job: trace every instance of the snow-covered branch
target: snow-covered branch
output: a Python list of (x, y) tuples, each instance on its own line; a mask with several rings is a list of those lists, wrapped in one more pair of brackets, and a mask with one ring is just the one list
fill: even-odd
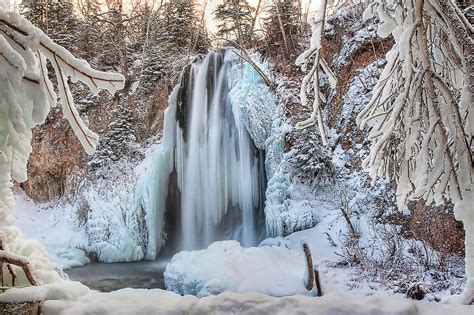
[(29, 261), (25, 257), (9, 252), (6, 243), (6, 239), (4, 234), (0, 234), (0, 281), (2, 286), (4, 286), (3, 264), (7, 264), (7, 269), (11, 276), (11, 282), (12, 286), (15, 286), (15, 281), (17, 277), (15, 270), (10, 265), (14, 265), (22, 268), (24, 272), (26, 277), (31, 285), (37, 285), (38, 283), (36, 279), (32, 274), (30, 267)]
[(111, 94), (124, 87), (124, 79), (121, 74), (107, 73), (92, 69), (86, 61), (75, 58), (70, 52), (55, 43), (39, 29), (17, 13), (10, 12), (0, 7), (0, 142), (0, 226), (12, 222), (8, 209), (12, 206), (13, 199), (10, 190), (12, 178), (19, 182), (26, 180), (27, 175), (26, 170), (27, 160), (31, 151), (30, 140), (32, 135), (31, 130), (35, 125), (43, 123), (52, 106), (56, 104), (57, 98), (53, 85), (48, 76), (47, 61), (53, 67), (57, 81), (57, 88), (64, 114), (78, 138), (88, 154), (92, 154), (95, 150), (98, 140), (98, 136), (87, 128), (76, 109), (69, 86), (68, 80), (74, 82), (81, 81), (85, 83), (93, 93), (97, 93), (101, 89), (107, 89)]
[(474, 133), (472, 116), (473, 50), (472, 28), (453, 1), (447, 0), (420, 0), (396, 2), (379, 0), (370, 5), (364, 13), (364, 18), (369, 18), (376, 12), (382, 21), (377, 32), (383, 37), (393, 34), (396, 43), (387, 56), (388, 62), (380, 79), (374, 90), (372, 99), (356, 119), (362, 128), (368, 125), (371, 129), (369, 138), (372, 142), (370, 153), (364, 162), (374, 180), (380, 176), (397, 182), (397, 201), (399, 208), (404, 208), (408, 200), (423, 199), (428, 203), (441, 204), (448, 200), (454, 202), (456, 217), (464, 222), (466, 233), (466, 266), (468, 277), (474, 277), (474, 247), (472, 233), (474, 233), (474, 212), (469, 200), (473, 200), (473, 173), (472, 138)]
[(296, 65), (301, 67), (303, 71), (306, 71), (312, 59), (313, 63), (310, 70), (305, 76), (301, 85), (300, 94), (300, 98), (303, 105), (307, 105), (309, 101), (308, 98), (308, 93), (314, 92), (313, 111), (310, 117), (306, 120), (296, 124), (296, 128), (303, 129), (312, 125), (317, 122), (321, 136), (323, 144), (327, 144), (327, 138), (322, 116), (322, 105), (320, 92), (319, 71), (320, 66), (328, 77), (332, 88), (336, 87), (337, 81), (336, 77), (327, 64), (320, 55), (321, 43), (321, 38), (323, 34), (327, 8), (327, 0), (322, 0), (317, 10), (317, 15), (311, 18), (310, 22), (312, 33), (310, 44), (310, 48), (303, 52), (296, 60)]

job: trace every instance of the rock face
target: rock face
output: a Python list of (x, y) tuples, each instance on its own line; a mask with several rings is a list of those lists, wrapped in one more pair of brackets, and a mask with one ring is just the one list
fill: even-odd
[(35, 128), (32, 142), (33, 150), (28, 162), (28, 180), (20, 185), (30, 198), (37, 202), (47, 202), (56, 197), (64, 196), (72, 190), (72, 175), (79, 173), (86, 168), (86, 157), (79, 142), (76, 138), (72, 130), (64, 118), (60, 109), (56, 108), (51, 112), (47, 121), (44, 125)]
[[(74, 94), (78, 109), (91, 130), (99, 134), (101, 139), (96, 153), (92, 156), (87, 156), (63, 115), (61, 108), (57, 107), (52, 109), (45, 124), (37, 127), (33, 130), (32, 151), (28, 163), (28, 180), (19, 185), (33, 201), (43, 203), (48, 202), (56, 198), (67, 197), (76, 189), (81, 177), (93, 171), (93, 165), (92, 161), (105, 158), (109, 162), (117, 159), (123, 154), (133, 154), (121, 146), (117, 145), (117, 141), (127, 142), (126, 146), (133, 146), (133, 144), (144, 145), (152, 137), (157, 135), (161, 132), (163, 123), (163, 113), (166, 108), (170, 87), (166, 84), (158, 84), (156, 90), (145, 92), (140, 90), (132, 91), (130, 86), (125, 90), (112, 96), (102, 91), (98, 96), (93, 96), (80, 86), (75, 86)], [(129, 139), (112, 139), (109, 135), (111, 131), (123, 118), (119, 113), (124, 107), (128, 112), (126, 127), (131, 135)]]

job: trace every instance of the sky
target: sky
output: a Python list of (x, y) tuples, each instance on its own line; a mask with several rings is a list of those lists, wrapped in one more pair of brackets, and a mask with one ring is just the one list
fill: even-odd
[[(206, 25), (210, 33), (215, 33), (217, 30), (217, 24), (219, 24), (214, 21), (214, 17), (213, 13), (217, 6), (225, 0), (195, 0), (202, 5), (207, 2), (206, 9)], [(314, 12), (319, 1), (323, 0), (301, 0), (304, 9), (309, 3), (309, 7), (310, 15)], [(6, 1), (16, 5), (22, 1), (20, 0), (0, 0), (0, 2)], [(250, 5), (256, 7), (258, 3), (258, 0), (247, 0)], [(273, 3), (273, 0), (262, 0), (262, 6), (264, 6)], [(126, 3), (130, 3), (136, 0), (122, 0)], [(160, 0), (155, 0), (156, 4)], [(149, 2), (153, 2), (153, 0), (148, 0)], [(257, 28), (258, 26), (258, 20), (257, 22)]]
[[(206, 24), (208, 29), (211, 33), (215, 33), (217, 26), (215, 22), (214, 23), (214, 18), (213, 13), (217, 6), (223, 2), (223, 0), (209, 0), (206, 8)], [(309, 2), (310, 6), (309, 12), (313, 12), (316, 9), (317, 3), (322, 0), (302, 0), (303, 8), (307, 8), (306, 7)], [(256, 7), (258, 3), (258, 0), (247, 0), (250, 5)], [(273, 0), (262, 0), (262, 6), (264, 6), (273, 3)], [(195, 0), (199, 3), (203, 3), (207, 0)], [(257, 26), (258, 28), (258, 23)]]

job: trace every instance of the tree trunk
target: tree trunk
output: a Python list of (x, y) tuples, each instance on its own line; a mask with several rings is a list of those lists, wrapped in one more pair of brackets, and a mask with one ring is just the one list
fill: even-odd
[(278, 20), (280, 29), (283, 39), (285, 50), (285, 55), (288, 56), (289, 49), (286, 35), (281, 16), (280, 4), (279, 1), (281, 0), (275, 0), (275, 5), (276, 7)]

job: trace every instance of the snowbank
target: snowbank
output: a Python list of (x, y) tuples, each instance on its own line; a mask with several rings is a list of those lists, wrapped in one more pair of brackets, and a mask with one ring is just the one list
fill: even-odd
[(69, 301), (70, 300), (75, 300), (84, 295), (91, 293), (88, 287), (85, 286), (79, 282), (71, 281), (60, 281), (60, 282), (52, 284), (37, 286), (33, 286), (22, 288), (13, 288), (0, 295), (0, 303), (9, 302), (19, 302), (17, 303), (32, 301), (57, 300)]
[(206, 250), (192, 251), (183, 251), (175, 255), (167, 267), (164, 274), (166, 289), (181, 294), (189, 294), (201, 297), (221, 293), (225, 291), (238, 292), (261, 292), (273, 296), (285, 296), (298, 294), (307, 295), (315, 294), (306, 290), (304, 280), (306, 269), (305, 257), (302, 250), (293, 250), (283, 247), (268, 247), (270, 246), (243, 248), (237, 241), (221, 241), (211, 244)]
[(22, 300), (19, 296), (43, 297), (46, 301), (42, 306), (42, 315), (81, 315), (90, 314), (113, 315), (154, 314), (277, 314), (359, 315), (377, 314), (404, 315), (428, 314), (433, 315), (455, 314), (459, 315), (472, 314), (472, 306), (449, 305), (434, 303), (428, 303), (398, 298), (379, 297), (355, 298), (340, 294), (331, 293), (320, 298), (304, 296), (283, 297), (279, 298), (273, 297), (259, 293), (247, 293), (243, 294), (226, 292), (217, 296), (211, 296), (200, 299), (192, 296), (181, 296), (174, 293), (158, 289), (149, 290), (143, 289), (125, 289), (109, 293), (99, 293), (86, 290), (78, 285), (65, 283), (64, 285), (47, 286), (23, 289), (14, 289), (0, 296), (0, 301)]
[(75, 215), (72, 207), (68, 206), (49, 209), (45, 209), (40, 205), (35, 204), (31, 201), (23, 194), (15, 196), (15, 206), (12, 210), (15, 220), (15, 224), (22, 232), (27, 239), (32, 239), (39, 240), (48, 254), (51, 263), (61, 269), (65, 269), (86, 264), (89, 260), (83, 251), (75, 247), (79, 244), (87, 244), (87, 237), (84, 231), (73, 230)]
[[(28, 240), (23, 237), (23, 235), (19, 229), (15, 227), (2, 227), (0, 231), (5, 234), (7, 243), (8, 250), (16, 254), (27, 258), (30, 264), (32, 272), (36, 279), (43, 284), (54, 283), (62, 280), (60, 276), (48, 259), (48, 254), (40, 242), (36, 240)], [(18, 285), (29, 285), (29, 282), (20, 267), (12, 266), (16, 271), (17, 276), (16, 283)], [(5, 279), (9, 279), (9, 277), (5, 277)]]

